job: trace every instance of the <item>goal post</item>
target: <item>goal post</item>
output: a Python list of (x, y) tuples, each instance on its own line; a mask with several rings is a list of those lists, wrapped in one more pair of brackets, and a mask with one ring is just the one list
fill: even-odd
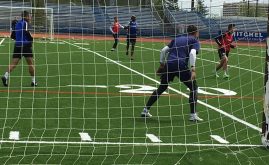
[(262, 127), (262, 142), (264, 146), (269, 147), (269, 127), (268, 129), (269, 123), (269, 76), (269, 70), (268, 72), (269, 66), (269, 6), (268, 4), (268, 9), (267, 16), (268, 14), (267, 27), (267, 32), (266, 49), (265, 66), (264, 84), (265, 88), (264, 103), (264, 107)]
[(0, 30), (8, 32), (11, 28), (11, 22), (14, 18), (15, 17), (21, 18), (21, 15), (22, 11), (26, 10), (30, 12), (32, 16), (31, 24), (30, 28), (31, 30), (34, 34), (39, 33), (44, 35), (41, 36), (51, 39), (55, 38), (54, 37), (53, 8), (49, 8), (29, 7), (9, 6), (0, 6), (0, 11), (2, 14), (1, 22)]

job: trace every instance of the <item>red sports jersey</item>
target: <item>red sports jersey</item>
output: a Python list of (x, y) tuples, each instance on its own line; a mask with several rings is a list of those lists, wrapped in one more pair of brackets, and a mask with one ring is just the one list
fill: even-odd
[(231, 45), (233, 41), (233, 34), (231, 34), (228, 32), (225, 33), (221, 35), (216, 38), (216, 42), (218, 43), (219, 48), (224, 48), (226, 52), (229, 52), (231, 48)]
[(114, 23), (112, 27), (112, 31), (115, 33), (119, 33), (120, 29), (120, 24), (118, 22), (114, 22)]

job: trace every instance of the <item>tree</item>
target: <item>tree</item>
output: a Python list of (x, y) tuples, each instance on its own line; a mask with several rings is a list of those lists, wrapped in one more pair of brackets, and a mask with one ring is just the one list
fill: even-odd
[(209, 12), (208, 8), (207, 7), (206, 5), (205, 7), (204, 0), (197, 0), (197, 6), (196, 11), (204, 16), (207, 16)]

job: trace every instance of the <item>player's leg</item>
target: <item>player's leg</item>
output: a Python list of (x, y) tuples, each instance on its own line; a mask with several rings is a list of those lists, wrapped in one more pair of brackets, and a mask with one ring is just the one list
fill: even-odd
[(134, 54), (134, 50), (136, 42), (136, 38), (132, 38), (131, 41), (131, 60), (135, 59), (134, 58), (133, 56)]
[(8, 79), (10, 74), (15, 68), (18, 64), (21, 58), (21, 51), (22, 51), (21, 47), (16, 47), (15, 45), (14, 50), (14, 51), (13, 55), (12, 60), (7, 70), (4, 75), (1, 79), (2, 79), (2, 82), (4, 86), (8, 86)]
[(31, 86), (37, 86), (37, 83), (35, 77), (35, 69), (33, 60), (33, 56), (32, 47), (30, 46), (25, 46), (23, 50), (23, 56), (24, 56), (26, 61), (28, 65), (28, 69), (31, 76), (32, 77)]
[(223, 59), (225, 55), (225, 50), (224, 49), (220, 49), (219, 48), (218, 53), (220, 59), (219, 63), (216, 67), (214, 71), (213, 69), (213, 73), (214, 73), (216, 77), (219, 77), (217, 73), (223, 66), (224, 64), (224, 60)]
[(126, 50), (126, 54), (128, 57), (129, 53), (129, 49), (130, 41), (130, 37), (131, 36), (127, 35), (127, 38), (126, 43), (127, 41)]
[(37, 86), (37, 83), (35, 79), (35, 69), (33, 61), (33, 58), (31, 57), (26, 57), (25, 59), (28, 65), (28, 69), (30, 74), (32, 78), (31, 86)]
[(190, 80), (191, 78), (191, 72), (188, 70), (184, 70), (184, 71), (180, 73), (180, 78), (181, 82), (182, 82), (188, 87), (190, 91), (189, 96), (190, 114), (190, 121), (203, 121), (203, 119), (199, 118), (197, 114), (197, 102), (198, 92), (198, 88), (196, 80)]
[(18, 64), (20, 60), (20, 58), (13, 58), (11, 63), (10, 64), (8, 68), (8, 70), (7, 70), (2, 78), (2, 82), (4, 86), (8, 86), (8, 81), (10, 73), (13, 71)]
[(114, 51), (116, 49), (118, 42), (118, 34), (116, 32), (114, 35), (113, 33), (114, 42), (113, 46), (111, 50), (112, 51)]
[(153, 116), (149, 113), (149, 111), (151, 107), (158, 99), (161, 95), (168, 87), (168, 83), (174, 79), (175, 75), (176, 74), (171, 74), (171, 73), (169, 74), (166, 70), (161, 77), (161, 81), (159, 86), (158, 89), (153, 92), (147, 102), (146, 105), (141, 113), (141, 117), (149, 117)]
[(228, 71), (228, 58), (229, 52), (227, 52), (223, 59), (223, 72), (224, 70), (223, 78), (229, 78)]

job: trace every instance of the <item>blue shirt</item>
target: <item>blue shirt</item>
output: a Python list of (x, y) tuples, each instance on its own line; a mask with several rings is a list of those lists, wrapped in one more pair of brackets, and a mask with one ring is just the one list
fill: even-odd
[(167, 62), (169, 68), (174, 68), (171, 70), (182, 70), (188, 68), (189, 58), (189, 56), (191, 49), (195, 49), (197, 52), (198, 53), (200, 49), (200, 44), (198, 40), (193, 36), (181, 36), (177, 37), (168, 44), (169, 49), (170, 48), (168, 57)]
[(20, 46), (29, 45), (31, 44), (33, 39), (28, 30), (28, 25), (27, 21), (26, 21), (23, 19), (19, 21), (18, 22), (16, 25), (16, 43), (15, 41), (16, 46)]
[(128, 25), (128, 35), (136, 35), (137, 33), (137, 27), (138, 27), (136, 22), (134, 21), (130, 21)]

